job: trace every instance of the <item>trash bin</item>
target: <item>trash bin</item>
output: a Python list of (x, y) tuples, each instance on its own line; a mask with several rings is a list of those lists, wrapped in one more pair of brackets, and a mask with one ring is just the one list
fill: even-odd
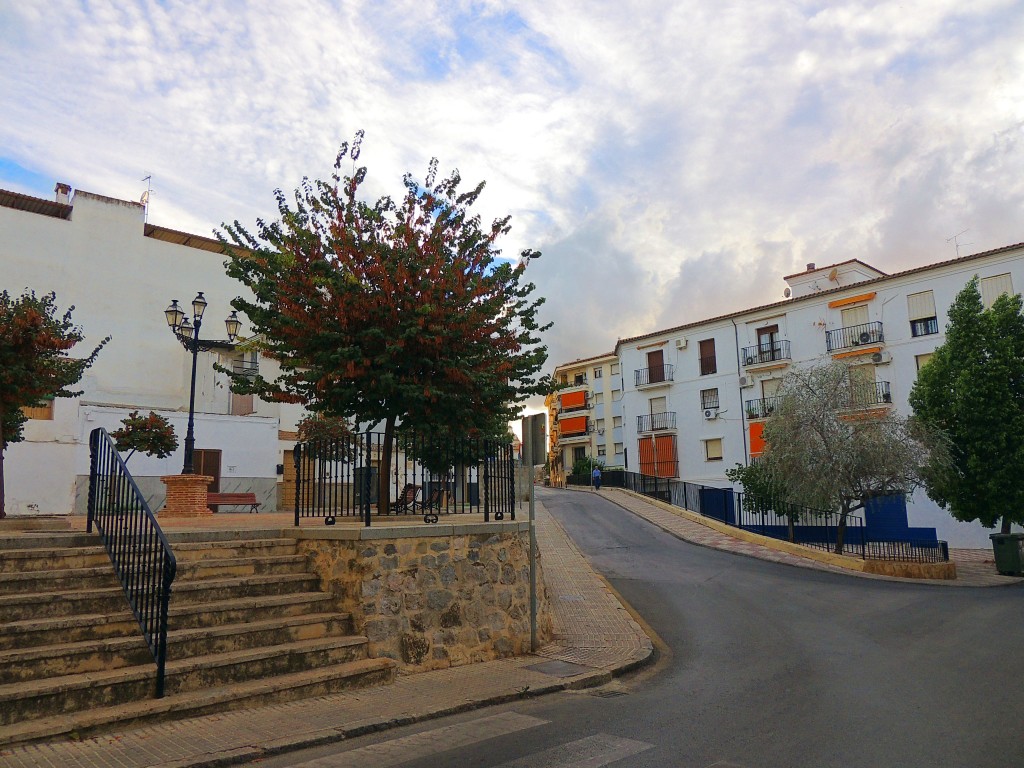
[(994, 558), (997, 571), (1003, 575), (1024, 576), (1024, 533), (1018, 533), (1000, 534), (990, 534), (993, 546)]

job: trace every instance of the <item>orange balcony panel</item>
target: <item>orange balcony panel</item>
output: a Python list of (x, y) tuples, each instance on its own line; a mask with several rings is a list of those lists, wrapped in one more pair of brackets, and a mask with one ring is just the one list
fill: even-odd
[(586, 407), (586, 392), (581, 390), (575, 392), (567, 393), (560, 395), (561, 408), (564, 410), (568, 409)]
[(765, 446), (765, 441), (763, 437), (764, 422), (755, 422), (749, 424), (749, 434), (750, 456), (758, 456), (763, 453)]
[(559, 431), (562, 436), (567, 436), (573, 434), (581, 434), (586, 433), (587, 427), (587, 416), (580, 416), (561, 420), (563, 421), (559, 422)]

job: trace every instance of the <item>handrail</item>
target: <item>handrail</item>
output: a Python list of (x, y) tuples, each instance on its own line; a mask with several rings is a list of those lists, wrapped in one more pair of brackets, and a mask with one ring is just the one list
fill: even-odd
[(90, 433), (90, 472), (87, 531), (91, 533), (94, 522), (157, 665), (155, 698), (163, 698), (167, 649), (168, 609), (172, 583), (176, 574), (176, 560), (168, 542), (145, 498), (132, 477), (109, 434), (101, 427)]

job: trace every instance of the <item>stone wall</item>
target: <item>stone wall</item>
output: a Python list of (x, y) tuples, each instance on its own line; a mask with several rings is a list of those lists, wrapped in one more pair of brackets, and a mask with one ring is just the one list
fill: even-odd
[[(430, 670), (528, 653), (530, 648), (529, 549), (528, 522), (495, 522), (491, 523), (325, 530), (294, 529), (299, 551), (307, 553), (325, 588), (337, 596), (340, 609), (353, 612), (357, 629), (368, 637), (370, 656), (394, 658), (405, 672)], [(538, 559), (538, 639), (542, 644), (551, 638), (551, 622)]]

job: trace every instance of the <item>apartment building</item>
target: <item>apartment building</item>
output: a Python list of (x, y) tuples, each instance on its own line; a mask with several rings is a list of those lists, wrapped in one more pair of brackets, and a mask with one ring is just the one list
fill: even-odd
[(575, 462), (583, 457), (592, 457), (606, 466), (623, 466), (625, 446), (622, 413), (622, 380), (619, 362), (614, 352), (578, 360), (555, 367), (553, 378), (562, 388), (546, 398), (549, 426), (549, 468), (553, 482), (560, 484), (571, 471)]
[(71, 354), (90, 350), (106, 335), (112, 338), (76, 388), (84, 391), (80, 397), (54, 399), (41, 408), (30, 409), (23, 442), (10, 445), (5, 455), (7, 512), (13, 515), (84, 513), (86, 506), (89, 466), (88, 434), (95, 426), (115, 430), (130, 410), (156, 411), (170, 420), (180, 441), (177, 453), (163, 460), (136, 453), (128, 465), (155, 510), (163, 503), (165, 489), (159, 476), (178, 474), (182, 469), (191, 376), (191, 356), (169, 331), (163, 312), (174, 298), (186, 309), (201, 290), (208, 302), (202, 330), (203, 340), (225, 340), (213, 350), (199, 352), (195, 407), (196, 471), (216, 478), (212, 490), (255, 492), (263, 510), (274, 510), (283, 494), (287, 501), (291, 450), (302, 408), (231, 393), (227, 375), (213, 370), (215, 361), (235, 370), (257, 371), (272, 376), (275, 363), (252, 352), (240, 352), (228, 341), (224, 321), (231, 309), (228, 303), (244, 288), (225, 274), (223, 245), (214, 239), (147, 224), (143, 205), (57, 185), (54, 201), (0, 190), (0, 287), (17, 296), (27, 288), (39, 294), (55, 291), (60, 309), (74, 305), (73, 321), (83, 329), (86, 339)]
[[(948, 309), (968, 280), (978, 274), (986, 307), (1004, 292), (1019, 292), (1024, 286), (1024, 243), (888, 275), (857, 259), (821, 267), (809, 263), (806, 270), (784, 277), (788, 287), (783, 301), (621, 340), (614, 350), (622, 371), (623, 464), (631, 471), (726, 487), (725, 469), (748, 462), (763, 450), (762, 429), (774, 406), (782, 379), (793, 366), (839, 359), (850, 363), (856, 409), (868, 414), (892, 409), (909, 415), (908, 396), (920, 368), (943, 341)], [(918, 491), (907, 508), (910, 526), (931, 526), (953, 546), (988, 546), (988, 530), (976, 524), (958, 523)]]

